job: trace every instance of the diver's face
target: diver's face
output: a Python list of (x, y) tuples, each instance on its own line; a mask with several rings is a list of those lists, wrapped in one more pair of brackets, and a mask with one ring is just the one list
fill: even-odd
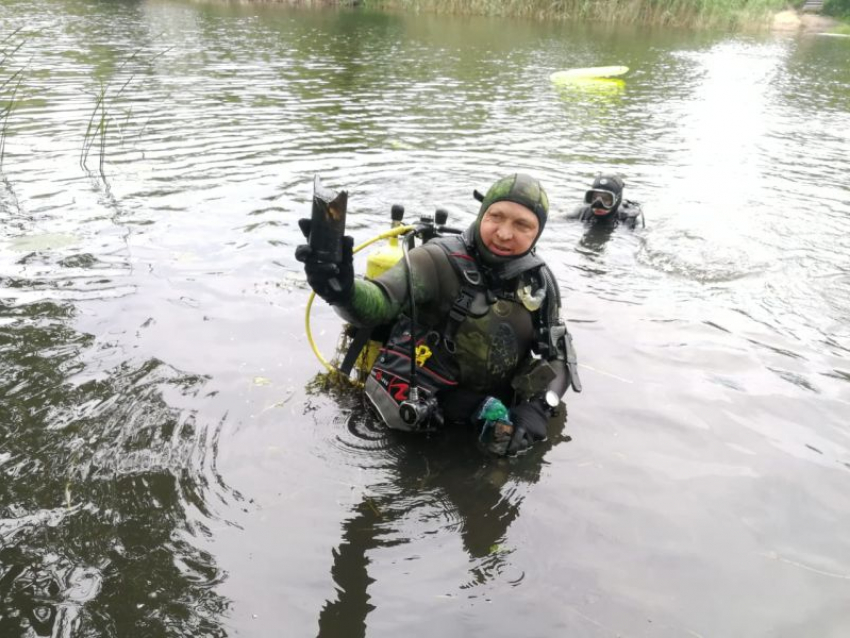
[(481, 240), (488, 250), (495, 255), (503, 257), (518, 256), (524, 254), (530, 249), (537, 237), (539, 230), (539, 221), (532, 211), (518, 203), (506, 201), (499, 201), (491, 205), (485, 212), (481, 220), (479, 229)]
[(585, 201), (591, 204), (593, 215), (602, 216), (609, 214), (612, 210), (616, 202), (616, 196), (610, 191), (600, 189), (598, 190), (591, 190), (587, 192)]

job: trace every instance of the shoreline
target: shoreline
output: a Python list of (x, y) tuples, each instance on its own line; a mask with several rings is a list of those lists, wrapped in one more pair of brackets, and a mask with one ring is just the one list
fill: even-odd
[(794, 10), (786, 10), (774, 14), (771, 24), (771, 31), (778, 32), (796, 32), (804, 34), (827, 34), (831, 33), (843, 23), (841, 21), (834, 18), (817, 14), (801, 13)]
[[(797, 9), (785, 9), (780, 11), (766, 11), (758, 16), (714, 18), (690, 20), (684, 15), (668, 15), (663, 22), (657, 22), (644, 15), (645, 20), (637, 19), (638, 23), (654, 26), (669, 26), (695, 29), (716, 28), (718, 23), (731, 20), (730, 27), (735, 30), (746, 31), (764, 31), (780, 33), (812, 35), (823, 34), (842, 36), (850, 36), (850, 24), (845, 20), (814, 13), (805, 13)], [(454, 3), (451, 10), (439, 6), (442, 0), (421, 4), (408, 4), (403, 0), (193, 0), (200, 3), (285, 5), (302, 8), (360, 8), (407, 13), (431, 13), (439, 15), (470, 15), (530, 18), (541, 20), (594, 20), (591, 15), (573, 15), (534, 10), (533, 2), (525, 6), (523, 11), (511, 12), (487, 10), (486, 4), (472, 0), (462, 10)], [(635, 23), (636, 16), (611, 19), (610, 14), (605, 22), (609, 24), (624, 23)]]

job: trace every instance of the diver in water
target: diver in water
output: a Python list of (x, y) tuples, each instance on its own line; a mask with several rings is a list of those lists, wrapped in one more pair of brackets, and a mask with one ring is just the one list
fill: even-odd
[[(560, 315), (560, 293), (553, 274), (534, 250), (548, 217), (548, 197), (539, 182), (528, 175), (516, 174), (497, 180), (483, 196), (475, 192), (481, 204), (477, 218), (463, 234), (439, 236), (410, 250), (408, 256), (374, 280), (354, 279), (351, 236), (343, 239), (343, 260), (339, 265), (318, 262), (308, 245), (298, 246), (295, 257), (304, 263), (308, 282), (316, 294), (331, 304), (342, 318), (356, 326), (388, 326), (388, 336), (365, 384), (365, 397), (386, 425), (397, 430), (430, 430), (447, 423), (475, 423), (481, 427), (481, 441), (495, 454), (524, 453), (534, 442), (547, 439), (547, 423), (569, 385), (577, 392), (581, 389), (572, 339)], [(310, 219), (298, 221), (306, 237), (310, 235)]]
[(583, 222), (596, 225), (604, 224), (612, 228), (622, 223), (633, 230), (640, 222), (641, 227), (645, 227), (644, 217), (640, 204), (622, 198), (625, 185), (621, 177), (617, 175), (604, 175), (600, 174), (594, 180), (592, 187), (585, 194), (585, 203), (577, 207), (572, 213), (568, 215), (566, 219), (577, 219)]

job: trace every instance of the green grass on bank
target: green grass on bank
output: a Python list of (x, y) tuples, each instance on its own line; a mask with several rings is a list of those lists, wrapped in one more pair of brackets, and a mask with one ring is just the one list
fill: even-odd
[(846, 19), (850, 19), (850, 0), (825, 0), (823, 7), (823, 14), (831, 16)]
[(727, 26), (741, 27), (767, 25), (775, 13), (789, 7), (789, 0), (364, 0), (364, 4), (373, 7), (387, 7), (428, 12), (473, 15), (532, 17), (543, 19), (578, 19), (606, 23), (639, 23), (643, 24), (700, 27)]

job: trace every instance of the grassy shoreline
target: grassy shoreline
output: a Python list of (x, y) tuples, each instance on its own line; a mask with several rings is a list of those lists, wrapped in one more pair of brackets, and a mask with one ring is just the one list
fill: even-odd
[(626, 24), (650, 27), (663, 26), (696, 29), (720, 28), (747, 31), (775, 31), (850, 35), (850, 18), (800, 12), (798, 8), (805, 0), (194, 0), (201, 2), (251, 4), (279, 4), (305, 8), (345, 7), (404, 13), (467, 16), (484, 16), (534, 19), (544, 21), (572, 21), (611, 25)]
[(774, 14), (788, 8), (788, 0), (362, 0), (362, 4), (371, 8), (463, 15), (486, 15), (510, 17), (523, 17), (550, 20), (579, 20), (613, 24), (620, 23), (707, 28), (711, 27), (770, 28)]

